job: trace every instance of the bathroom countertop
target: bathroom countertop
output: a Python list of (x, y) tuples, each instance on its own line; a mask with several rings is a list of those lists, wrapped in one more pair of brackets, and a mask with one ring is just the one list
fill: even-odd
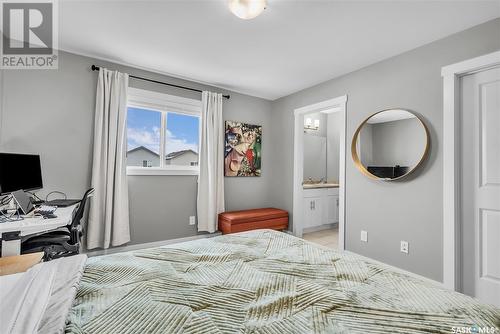
[(311, 189), (328, 188), (338, 188), (340, 184), (336, 183), (317, 183), (315, 184), (303, 184), (303, 189)]

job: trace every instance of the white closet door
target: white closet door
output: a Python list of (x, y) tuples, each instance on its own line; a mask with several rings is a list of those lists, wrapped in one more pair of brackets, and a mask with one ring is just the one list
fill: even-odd
[(461, 81), (461, 117), (462, 195), (462, 267), (462, 286), (463, 292), (479, 299), (484, 302), (500, 306), (500, 68), (494, 68), (463, 77)]

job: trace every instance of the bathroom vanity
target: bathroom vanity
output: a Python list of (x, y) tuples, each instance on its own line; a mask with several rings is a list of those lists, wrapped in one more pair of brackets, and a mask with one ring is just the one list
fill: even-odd
[(319, 183), (317, 184), (303, 184), (303, 202), (304, 224), (303, 228), (312, 230), (324, 226), (330, 226), (339, 222), (339, 209), (339, 191), (338, 184), (326, 183)]

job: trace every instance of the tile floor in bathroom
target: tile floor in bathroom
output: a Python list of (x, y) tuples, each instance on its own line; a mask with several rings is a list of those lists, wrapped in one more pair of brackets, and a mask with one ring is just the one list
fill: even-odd
[(338, 249), (338, 226), (337, 228), (324, 230), (308, 233), (303, 234), (303, 239), (312, 242), (316, 243), (329, 248)]

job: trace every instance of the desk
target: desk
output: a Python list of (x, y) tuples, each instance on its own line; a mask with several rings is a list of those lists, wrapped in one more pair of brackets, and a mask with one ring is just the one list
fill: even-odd
[[(26, 217), (22, 220), (0, 223), (0, 234), (3, 240), (3, 234), (10, 232), (19, 232), (20, 237), (47, 232), (71, 224), (75, 212), (79, 204), (58, 209), (53, 213), (58, 217), (50, 219), (44, 219), (40, 217)], [(2, 246), (2, 256), (10, 256), (19, 255), (21, 242), (20, 238), (15, 240), (3, 241)], [(8, 249), (10, 250), (14, 249), (14, 251), (10, 251), (5, 255), (4, 246), (8, 243)]]

